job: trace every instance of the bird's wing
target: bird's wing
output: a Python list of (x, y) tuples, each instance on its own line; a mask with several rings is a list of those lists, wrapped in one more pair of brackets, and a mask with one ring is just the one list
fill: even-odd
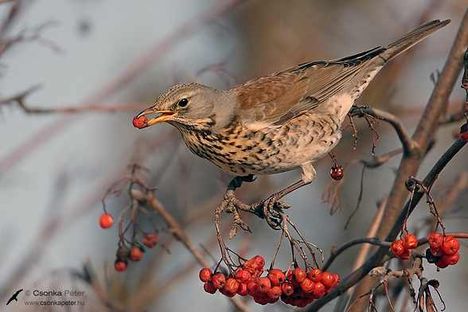
[(333, 61), (321, 61), (306, 63), (275, 74), (250, 81), (233, 89), (239, 101), (239, 119), (246, 125), (252, 124), (261, 126), (280, 125), (294, 117), (317, 108), (329, 98), (341, 92), (354, 87), (353, 81), (368, 71), (364, 67), (379, 54), (386, 50), (380, 47), (341, 59)]

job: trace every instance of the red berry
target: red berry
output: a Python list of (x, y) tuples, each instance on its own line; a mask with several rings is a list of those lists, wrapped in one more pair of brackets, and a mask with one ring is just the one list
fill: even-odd
[(449, 264), (447, 257), (442, 257), (437, 261), (435, 262), (436, 266), (440, 268), (444, 268), (448, 266)]
[(327, 291), (325, 285), (320, 282), (318, 282), (314, 284), (313, 293), (316, 298), (319, 298), (325, 295)]
[(155, 247), (157, 245), (159, 238), (157, 234), (158, 233), (148, 233), (144, 235), (142, 242), (146, 247), (151, 248)]
[(330, 288), (332, 288), (335, 284), (336, 282), (334, 274), (333, 274), (329, 272), (323, 272), (321, 275), (321, 283), (324, 284), (325, 287), (329, 289)]
[(273, 286), (278, 286), (283, 283), (284, 279), (285, 281), (285, 276), (284, 274), (281, 270), (277, 269), (271, 269), (268, 274), (268, 278), (269, 278)]
[(282, 292), (285, 296), (289, 296), (293, 294), (294, 293), (294, 289), (293, 285), (289, 282), (284, 282), (281, 286)]
[(221, 273), (217, 273), (212, 276), (211, 281), (216, 289), (220, 289), (223, 287), (224, 287), (226, 280), (225, 275)]
[(432, 232), (427, 236), (430, 248), (433, 254), (433, 255), (437, 255), (439, 253), (440, 249), (442, 246), (444, 239), (443, 235), (440, 233), (434, 232)]
[(403, 240), (395, 240), (391, 245), (390, 249), (395, 256), (399, 258), (403, 258), (401, 257), (408, 251), (402, 241)]
[(100, 217), (99, 222), (100, 227), (104, 229), (110, 228), (113, 224), (113, 218), (111, 214), (107, 213), (102, 213)]
[(268, 303), (269, 303), (270, 299), (267, 295), (258, 295), (260, 296), (255, 296), (253, 297), (255, 302), (259, 304), (264, 305)]
[(240, 283), (234, 278), (231, 277), (227, 279), (224, 286), (224, 290), (228, 293), (231, 294), (231, 293), (236, 294), (238, 290), (239, 286)]
[(295, 279), (298, 283), (301, 283), (307, 276), (306, 272), (302, 269), (298, 267), (293, 270), (293, 274)]
[(255, 295), (258, 291), (259, 287), (258, 283), (255, 281), (251, 281), (247, 283), (248, 294), (252, 296), (256, 296)]
[(258, 255), (253, 258), (256, 264), (257, 264), (257, 268), (262, 268), (262, 270), (265, 264), (265, 261), (263, 257), (259, 255)]
[(454, 265), (457, 264), (460, 258), (460, 256), (458, 252), (452, 255), (443, 255), (441, 259), (444, 259), (442, 260), (450, 265)]
[(208, 268), (204, 267), (206, 268), (202, 268), (199, 273), (199, 278), (202, 282), (206, 282), (210, 281), (212, 276), (212, 272), (210, 268)]
[(270, 279), (266, 277), (261, 277), (257, 279), (258, 289), (262, 292), (266, 293), (271, 287), (272, 285)]
[(245, 283), (249, 282), (252, 277), (249, 271), (248, 271), (244, 269), (240, 269), (235, 273), (235, 277), (239, 282), (244, 283)]
[(146, 116), (142, 115), (143, 116), (133, 118), (133, 120), (132, 122), (134, 127), (141, 129), (142, 128), (146, 127), (147, 125), (148, 120)]
[(339, 274), (335, 273), (331, 274), (333, 275), (335, 282), (333, 286), (331, 287), (334, 287), (340, 283), (340, 278)]
[(256, 276), (260, 276), (263, 270), (263, 267), (265, 263), (264, 257), (258, 255), (248, 260), (244, 263), (243, 268), (248, 271), (251, 275)]
[(410, 233), (407, 234), (402, 237), (403, 245), (404, 245), (406, 249), (414, 249), (418, 246), (418, 242), (417, 238), (414, 234)]
[(343, 167), (338, 165), (334, 165), (331, 169), (330, 171), (330, 175), (332, 179), (337, 180), (337, 181), (342, 179), (344, 175), (344, 171)]
[(306, 299), (304, 299), (300, 298), (297, 302), (297, 306), (301, 308), (305, 307), (308, 303)]
[(464, 129), (466, 130), (462, 132), (459, 135), (460, 139), (466, 142), (468, 141), (468, 130)]
[(130, 254), (129, 256), (130, 260), (135, 261), (139, 261), (143, 258), (144, 254), (143, 251), (140, 247), (136, 246), (132, 246), (130, 250)]
[(303, 292), (306, 293), (312, 293), (313, 289), (314, 289), (315, 283), (311, 280), (309, 278), (305, 278), (300, 284), (300, 286)]
[(311, 270), (308, 273), (308, 278), (315, 282), (316, 282), (320, 281), (321, 277), (321, 270), (320, 270), (316, 268)]
[(281, 287), (279, 286), (272, 286), (267, 292), (268, 297), (270, 297), (272, 299), (276, 300), (281, 296), (282, 292)]
[(207, 293), (214, 294), (217, 290), (217, 289), (212, 282), (206, 282), (204, 285), (204, 289)]
[(460, 248), (460, 244), (458, 240), (452, 236), (445, 236), (442, 244), (441, 251), (446, 255), (452, 255), (456, 254), (459, 250)]
[(127, 268), (127, 262), (125, 261), (120, 260), (116, 260), (114, 264), (114, 267), (117, 272), (122, 272), (126, 270)]
[(240, 283), (238, 288), (237, 293), (238, 294), (241, 296), (246, 296), (248, 294), (248, 290), (247, 285), (246, 283)]
[(405, 249), (403, 254), (402, 255), (401, 254), (399, 258), (403, 260), (408, 260), (410, 257), (410, 251), (409, 249)]

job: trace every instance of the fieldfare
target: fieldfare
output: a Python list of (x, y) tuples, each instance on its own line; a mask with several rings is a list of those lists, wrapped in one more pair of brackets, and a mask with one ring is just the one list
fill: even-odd
[(302, 177), (299, 181), (272, 195), (262, 202), (265, 215), (276, 207), (277, 201), (287, 194), (311, 182), (316, 174), (313, 164), (332, 150), (337, 144), (342, 136), (340, 127), (355, 101), (385, 64), (425, 38), (433, 32), (448, 24), (449, 20), (441, 21), (435, 20), (422, 25), (386, 47), (379, 47), (337, 60), (308, 62), (270, 75), (251, 80), (228, 90), (219, 90), (195, 83), (177, 85), (164, 92), (156, 101), (154, 105), (134, 117), (133, 124), (140, 129), (162, 122), (168, 122), (179, 130), (186, 145), (195, 154), (208, 160), (226, 172), (239, 177), (232, 182), (247, 180), (254, 175), (274, 174), (298, 168), (302, 168)]

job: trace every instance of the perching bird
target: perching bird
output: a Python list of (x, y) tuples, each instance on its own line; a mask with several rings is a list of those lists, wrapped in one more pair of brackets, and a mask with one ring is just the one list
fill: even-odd
[(7, 302), (6, 305), (9, 305), (14, 299), (17, 303), (18, 302), (18, 298), (17, 298), (19, 294), (24, 290), (22, 289), (20, 289), (16, 291)]
[(419, 27), (386, 47), (379, 47), (337, 60), (308, 62), (286, 70), (252, 80), (228, 90), (219, 90), (195, 83), (176, 85), (161, 95), (152, 106), (134, 117), (133, 124), (140, 129), (162, 122), (168, 122), (179, 130), (188, 148), (197, 155), (210, 161), (223, 170), (236, 176), (258, 175), (279, 173), (298, 168), (302, 168), (302, 179), (268, 198), (269, 206), (288, 193), (311, 182), (316, 174), (313, 163), (326, 155), (334, 148), (341, 138), (341, 126), (352, 105), (380, 70), (386, 63), (450, 22), (434, 20)]

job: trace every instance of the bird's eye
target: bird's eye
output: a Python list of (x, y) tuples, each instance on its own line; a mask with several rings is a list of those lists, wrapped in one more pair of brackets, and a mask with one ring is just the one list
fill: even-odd
[(188, 99), (184, 98), (183, 97), (180, 101), (179, 99), (178, 106), (181, 107), (182, 107), (182, 108), (187, 106), (188, 104)]

